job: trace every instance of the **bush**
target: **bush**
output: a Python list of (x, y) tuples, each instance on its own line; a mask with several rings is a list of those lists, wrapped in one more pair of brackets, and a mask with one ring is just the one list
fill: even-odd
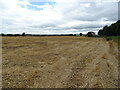
[(108, 41), (112, 40), (112, 38), (106, 38), (107, 42)]

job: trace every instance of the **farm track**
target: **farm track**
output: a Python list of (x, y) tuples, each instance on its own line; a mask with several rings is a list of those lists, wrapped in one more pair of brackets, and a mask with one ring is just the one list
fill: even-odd
[(117, 88), (118, 86), (118, 51), (117, 44), (111, 41), (107, 41), (103, 39), (96, 38), (74, 37), (59, 37), (55, 36), (57, 37), (3, 37), (3, 63), (2, 65), (3, 69), (2, 73), (3, 77), (3, 88), (13, 87), (16, 88)]

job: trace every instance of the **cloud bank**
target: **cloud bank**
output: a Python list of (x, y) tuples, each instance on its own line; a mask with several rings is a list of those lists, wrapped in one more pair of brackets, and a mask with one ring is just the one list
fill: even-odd
[(83, 0), (69, 0), (69, 2), (64, 0), (44, 0), (44, 3), (43, 0), (0, 0), (0, 27), (1, 33), (22, 33), (22, 32), (38, 34), (61, 34), (78, 33), (83, 32), (81, 33), (86, 33), (89, 31), (94, 31), (96, 32), (104, 26), (106, 25), (110, 25), (112, 23), (117, 21), (118, 19), (118, 5), (117, 0), (108, 0), (104, 1), (100, 0), (84, 0), (84, 3)]

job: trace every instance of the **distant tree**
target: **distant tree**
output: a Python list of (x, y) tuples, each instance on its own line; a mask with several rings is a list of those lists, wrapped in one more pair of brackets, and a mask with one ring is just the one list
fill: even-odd
[(12, 34), (8, 34), (5, 36), (9, 36), (12, 37), (14, 35)]
[(73, 36), (73, 34), (69, 34), (69, 36)]
[(87, 37), (87, 34), (84, 36)]
[(73, 35), (76, 36), (76, 34)]
[(88, 37), (92, 37), (96, 35), (95, 34), (94, 32), (88, 32), (87, 35)]
[(92, 37), (92, 33), (90, 32), (88, 32), (87, 35), (88, 37)]
[(2, 36), (4, 36), (4, 33), (1, 33)]
[(80, 33), (80, 36), (82, 36), (82, 33)]
[(26, 36), (25, 31), (24, 33), (23, 31), (22, 36)]

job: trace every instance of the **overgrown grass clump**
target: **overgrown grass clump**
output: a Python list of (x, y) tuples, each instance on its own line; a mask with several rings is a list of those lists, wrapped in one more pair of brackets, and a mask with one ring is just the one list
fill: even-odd
[(105, 37), (107, 41), (112, 40), (115, 42), (120, 43), (120, 36), (107, 36)]

